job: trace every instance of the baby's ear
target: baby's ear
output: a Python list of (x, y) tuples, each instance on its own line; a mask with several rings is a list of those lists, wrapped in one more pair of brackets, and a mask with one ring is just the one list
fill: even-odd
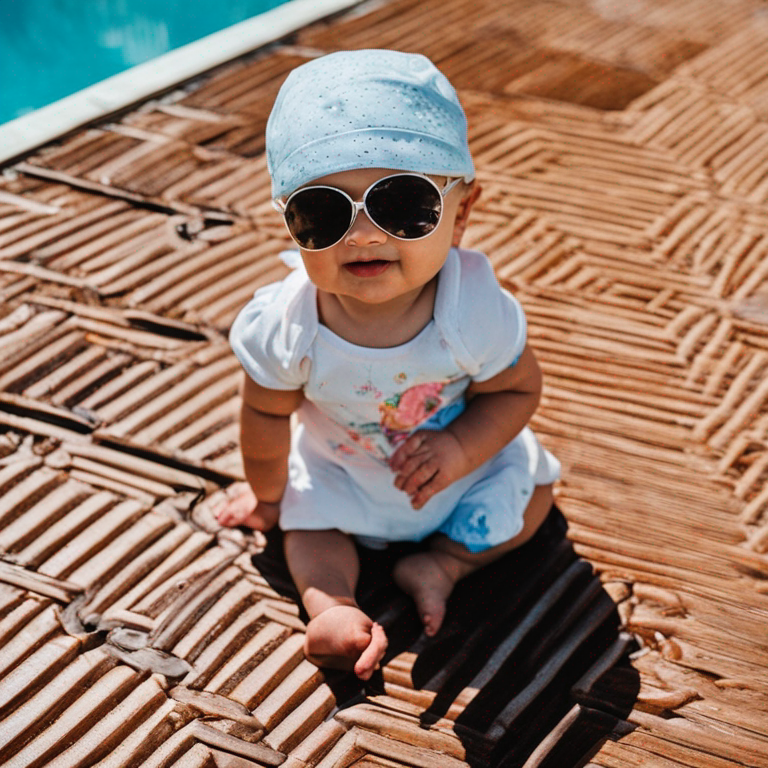
[(473, 180), (465, 191), (465, 194), (459, 205), (454, 225), (452, 244), (455, 248), (459, 246), (467, 224), (469, 216), (473, 206), (480, 196), (482, 189), (477, 181)]

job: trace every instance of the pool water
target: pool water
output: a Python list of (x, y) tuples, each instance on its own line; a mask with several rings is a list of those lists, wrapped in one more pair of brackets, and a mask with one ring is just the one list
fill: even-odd
[(286, 0), (0, 0), (0, 124), (57, 100), (124, 70), (231, 25), (250, 18), (286, 2)]

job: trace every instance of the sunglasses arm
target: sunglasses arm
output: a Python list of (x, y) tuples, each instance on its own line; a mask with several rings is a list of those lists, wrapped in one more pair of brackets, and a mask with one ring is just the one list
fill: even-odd
[(441, 196), (444, 197), (456, 186), (463, 181), (463, 177), (459, 177), (447, 182), (441, 191)]

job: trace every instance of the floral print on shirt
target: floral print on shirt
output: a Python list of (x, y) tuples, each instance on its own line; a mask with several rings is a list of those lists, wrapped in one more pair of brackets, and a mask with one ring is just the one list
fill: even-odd
[[(351, 455), (355, 449), (361, 450), (382, 463), (386, 463), (393, 450), (418, 428), (442, 429), (465, 408), (462, 395), (466, 385), (461, 381), (464, 377), (460, 376), (455, 379), (417, 384), (401, 392), (392, 394), (378, 404), (379, 422), (354, 423), (348, 422), (344, 428), (350, 441), (346, 449), (336, 442), (329, 443), (336, 456)], [(369, 380), (365, 384), (352, 387), (358, 396), (370, 396), (380, 401), (383, 395)]]
[(445, 382), (431, 382), (414, 386), (388, 399), (378, 406), (381, 416), (380, 423), (385, 434), (405, 432), (409, 432), (430, 418), (443, 404), (443, 399), (440, 394), (445, 386)]

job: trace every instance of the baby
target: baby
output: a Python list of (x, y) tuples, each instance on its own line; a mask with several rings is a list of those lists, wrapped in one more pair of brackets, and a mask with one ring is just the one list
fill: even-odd
[(458, 248), (470, 211), (479, 194), (467, 141), (466, 119), (451, 84), (425, 56), (381, 50), (332, 53), (302, 65), (290, 74), (279, 93), (267, 125), (267, 156), (274, 201), (299, 249), (301, 264), (284, 281), (260, 289), (235, 320), (229, 340), (246, 373), (241, 422), (241, 446), (248, 485), (217, 514), (220, 523), (266, 530), (278, 523), (284, 531), (286, 560), (309, 617), (304, 652), (316, 664), (353, 669), (360, 678), (368, 680), (386, 651), (386, 632), (358, 607), (355, 597), (360, 552), (398, 541), (424, 541), (423, 549), (398, 561), (392, 577), (413, 598), (428, 637), (438, 632), (455, 582), (529, 540), (548, 514), (559, 466), (526, 426), (541, 397), (541, 372), (526, 339), (526, 320), (517, 299), (501, 288), (485, 255)]

